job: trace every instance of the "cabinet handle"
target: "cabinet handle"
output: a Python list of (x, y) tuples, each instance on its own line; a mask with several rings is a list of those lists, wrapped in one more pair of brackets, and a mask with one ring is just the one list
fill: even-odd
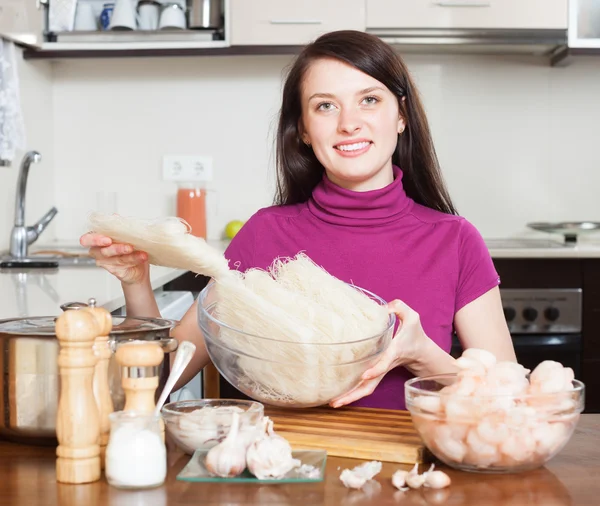
[(322, 21), (318, 20), (292, 20), (277, 19), (273, 20), (268, 21), (270, 24), (289, 25), (318, 25), (322, 24)]
[(434, 2), (435, 5), (442, 7), (491, 7), (491, 0), (439, 0)]

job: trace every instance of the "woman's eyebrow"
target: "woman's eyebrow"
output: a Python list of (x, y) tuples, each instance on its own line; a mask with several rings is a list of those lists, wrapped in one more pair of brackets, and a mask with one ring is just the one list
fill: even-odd
[[(357, 92), (356, 95), (361, 95), (370, 93), (377, 90), (381, 91), (385, 90), (381, 87), (377, 86), (373, 86), (373, 87), (366, 88)], [(330, 93), (315, 93), (309, 97), (309, 101), (314, 99), (315, 98), (335, 98), (335, 95)]]

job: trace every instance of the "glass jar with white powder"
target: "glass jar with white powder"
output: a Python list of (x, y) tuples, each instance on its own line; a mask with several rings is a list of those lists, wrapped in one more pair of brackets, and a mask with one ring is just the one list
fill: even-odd
[(165, 481), (167, 470), (166, 448), (162, 435), (159, 415), (129, 411), (118, 411), (109, 415), (111, 426), (110, 437), (106, 450), (105, 473), (108, 483), (114, 487), (132, 489), (150, 488), (162, 485)]

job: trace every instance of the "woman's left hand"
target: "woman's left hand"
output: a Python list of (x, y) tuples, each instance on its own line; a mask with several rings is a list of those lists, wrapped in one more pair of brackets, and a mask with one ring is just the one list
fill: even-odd
[(389, 311), (395, 313), (399, 320), (399, 328), (387, 349), (373, 366), (364, 372), (358, 385), (348, 392), (330, 402), (330, 406), (337, 408), (351, 403), (372, 393), (383, 378), (387, 372), (399, 366), (403, 366), (411, 370), (411, 365), (416, 364), (421, 360), (429, 338), (425, 333), (422, 327), (419, 314), (400, 300), (395, 300), (388, 303)]

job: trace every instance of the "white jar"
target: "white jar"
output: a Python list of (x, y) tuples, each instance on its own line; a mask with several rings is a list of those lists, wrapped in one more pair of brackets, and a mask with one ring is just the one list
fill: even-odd
[(162, 485), (165, 481), (167, 470), (166, 448), (163, 440), (159, 416), (131, 411), (118, 411), (109, 415), (111, 426), (110, 437), (106, 450), (105, 473), (108, 483), (114, 487), (132, 489), (150, 488)]

